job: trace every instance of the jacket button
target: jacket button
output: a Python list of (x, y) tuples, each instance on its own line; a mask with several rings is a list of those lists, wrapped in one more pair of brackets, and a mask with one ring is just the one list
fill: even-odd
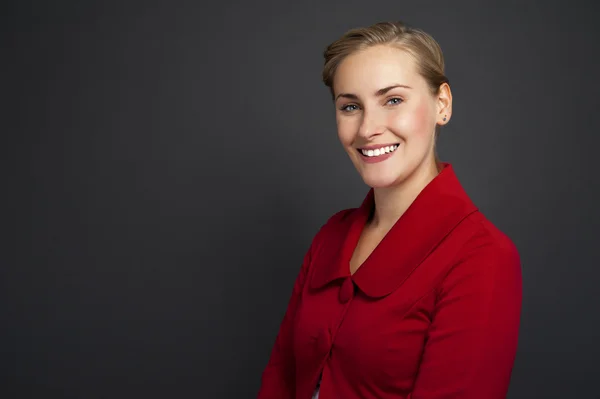
[(347, 278), (343, 283), (340, 289), (339, 294), (339, 299), (341, 303), (345, 303), (349, 301), (352, 297), (354, 293), (354, 284), (351, 278)]

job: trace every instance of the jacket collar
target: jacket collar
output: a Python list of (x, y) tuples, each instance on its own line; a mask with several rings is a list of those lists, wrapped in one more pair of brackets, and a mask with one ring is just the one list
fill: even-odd
[[(386, 296), (400, 286), (412, 272), (456, 226), (466, 217), (477, 210), (460, 184), (451, 165), (444, 162), (442, 171), (426, 186), (362, 265), (351, 277), (360, 290), (374, 298)], [(322, 237), (327, 241), (321, 243), (319, 252), (314, 261), (314, 273), (310, 283), (313, 289), (321, 288), (335, 280), (350, 277), (349, 263), (362, 231), (374, 207), (374, 194), (371, 188), (360, 207), (350, 212), (347, 217), (333, 224), (331, 230)]]

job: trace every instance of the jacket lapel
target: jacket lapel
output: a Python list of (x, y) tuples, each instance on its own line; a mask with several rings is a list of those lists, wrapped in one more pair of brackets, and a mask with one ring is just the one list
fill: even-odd
[[(374, 298), (383, 297), (396, 290), (448, 234), (464, 219), (477, 210), (459, 183), (451, 165), (445, 163), (442, 170), (424, 189), (355, 273), (351, 277), (360, 290)], [(351, 211), (347, 217), (332, 226), (330, 232), (324, 235), (324, 240), (314, 261), (314, 272), (311, 282), (311, 288), (318, 289), (336, 280), (349, 277), (350, 273), (349, 263), (364, 227), (374, 208), (374, 196), (371, 188), (360, 207)]]

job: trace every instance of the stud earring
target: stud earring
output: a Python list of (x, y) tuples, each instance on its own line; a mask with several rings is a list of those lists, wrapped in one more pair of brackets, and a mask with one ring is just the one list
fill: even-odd
[(446, 121), (447, 120), (446, 116), (444, 116), (443, 121)]

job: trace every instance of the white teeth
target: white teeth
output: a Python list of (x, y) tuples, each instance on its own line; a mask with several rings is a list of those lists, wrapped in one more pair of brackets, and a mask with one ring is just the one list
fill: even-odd
[(383, 155), (387, 153), (391, 153), (392, 152), (398, 148), (398, 144), (390, 146), (388, 146), (373, 150), (366, 150), (362, 149), (361, 151), (363, 155), (370, 157)]

